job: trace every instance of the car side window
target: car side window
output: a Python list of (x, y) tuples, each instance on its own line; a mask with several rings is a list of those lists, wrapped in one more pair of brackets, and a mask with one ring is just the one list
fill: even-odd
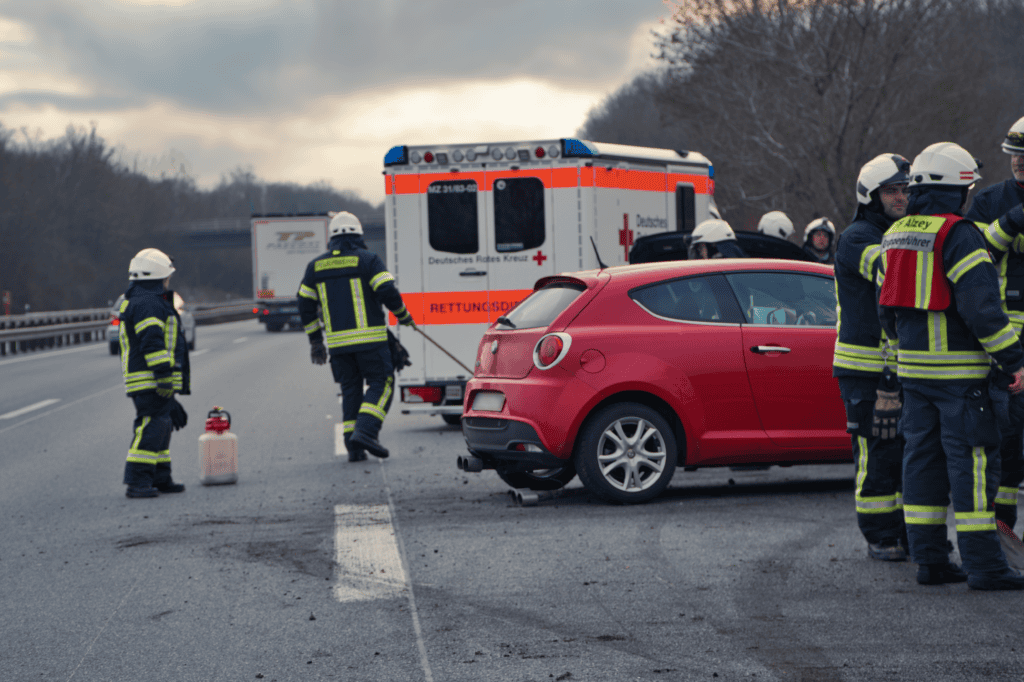
[(671, 319), (691, 321), (722, 321), (722, 315), (716, 297), (709, 281), (702, 277), (694, 277), (663, 282), (641, 288), (630, 293), (631, 297), (644, 308), (655, 315)]
[(732, 288), (743, 311), (745, 321), (752, 324), (775, 325), (835, 326), (837, 321), (836, 308), (836, 297), (833, 279), (804, 273), (764, 272), (727, 273), (726, 278)]

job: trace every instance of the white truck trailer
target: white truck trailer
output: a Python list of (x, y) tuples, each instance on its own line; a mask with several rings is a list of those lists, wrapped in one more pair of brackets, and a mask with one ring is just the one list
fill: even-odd
[[(418, 326), (470, 368), (483, 331), (531, 292), (534, 282), (543, 276), (598, 267), (597, 253), (606, 266), (627, 264), (630, 246), (639, 237), (666, 231), (691, 232), (698, 223), (712, 216), (714, 182), (713, 165), (700, 153), (562, 139), (480, 144), (444, 144), (394, 147), (384, 156), (386, 261)], [(398, 376), (402, 413), (440, 414), (451, 425), (460, 421), (467, 372), (422, 336), (403, 326), (397, 332), (413, 363)]]
[(329, 218), (328, 214), (310, 214), (290, 215), (268, 214), (251, 216), (253, 267), (253, 289), (257, 304), (256, 311), (260, 320), (270, 332), (280, 331), (286, 326), (295, 329), (302, 329), (298, 308), (297, 292), (309, 262), (327, 250)]

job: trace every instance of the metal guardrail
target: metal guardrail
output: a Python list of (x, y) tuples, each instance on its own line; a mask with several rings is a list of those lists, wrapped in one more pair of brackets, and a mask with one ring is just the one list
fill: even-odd
[[(105, 341), (110, 324), (110, 308), (80, 310), (5, 316), (0, 316), (0, 356)], [(252, 318), (254, 305), (252, 301), (238, 301), (228, 304), (198, 304), (188, 309), (198, 324), (211, 324)]]

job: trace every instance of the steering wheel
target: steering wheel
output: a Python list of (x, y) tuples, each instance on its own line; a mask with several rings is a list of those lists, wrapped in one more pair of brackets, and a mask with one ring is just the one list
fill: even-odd
[(796, 321), (795, 325), (817, 325), (817, 321), (815, 313), (812, 311), (807, 311), (799, 316)]

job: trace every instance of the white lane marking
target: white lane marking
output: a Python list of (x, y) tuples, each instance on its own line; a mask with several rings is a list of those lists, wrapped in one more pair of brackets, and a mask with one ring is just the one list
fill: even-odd
[(421, 627), (412, 583), (410, 566), (401, 536), (391, 490), (387, 478), (387, 469), (383, 467), (385, 459), (377, 459), (381, 466), (382, 479), (388, 502), (388, 506), (394, 530), (394, 536), (400, 556), (402, 566), (406, 576), (408, 597), (414, 632), (416, 636), (421, 665), (425, 676), (425, 682), (433, 682), (432, 672), (429, 662)]
[(335, 456), (347, 456), (348, 452), (344, 442), (344, 425), (338, 422), (335, 426)]
[(199, 356), (206, 353), (211, 349), (207, 348), (204, 348), (206, 349), (201, 349), (197, 351), (191, 352), (189, 354), (190, 358), (194, 357)]
[(240, 337), (233, 340), (233, 343), (242, 343), (247, 341), (248, 337)]
[(47, 399), (36, 403), (2, 415), (0, 415), (0, 420), (12, 419), (36, 410), (41, 409), (50, 405), (60, 402), (60, 399)]
[(334, 597), (339, 602), (363, 601), (399, 597), (407, 588), (407, 579), (396, 542), (389, 505), (335, 505), (335, 555), (336, 559)]
[(89, 343), (76, 348), (57, 351), (27, 351), (19, 353), (17, 357), (4, 360), (0, 360), (0, 366), (42, 358), (51, 358), (62, 355), (96, 349), (101, 343), (106, 351), (108, 342), (107, 341)]
[(124, 386), (123, 382), (119, 382), (113, 386), (98, 392), (59, 406), (28, 418), (17, 423), (0, 429), (0, 435), (16, 428), (70, 407), (89, 399), (103, 395), (117, 389), (124, 390)]

